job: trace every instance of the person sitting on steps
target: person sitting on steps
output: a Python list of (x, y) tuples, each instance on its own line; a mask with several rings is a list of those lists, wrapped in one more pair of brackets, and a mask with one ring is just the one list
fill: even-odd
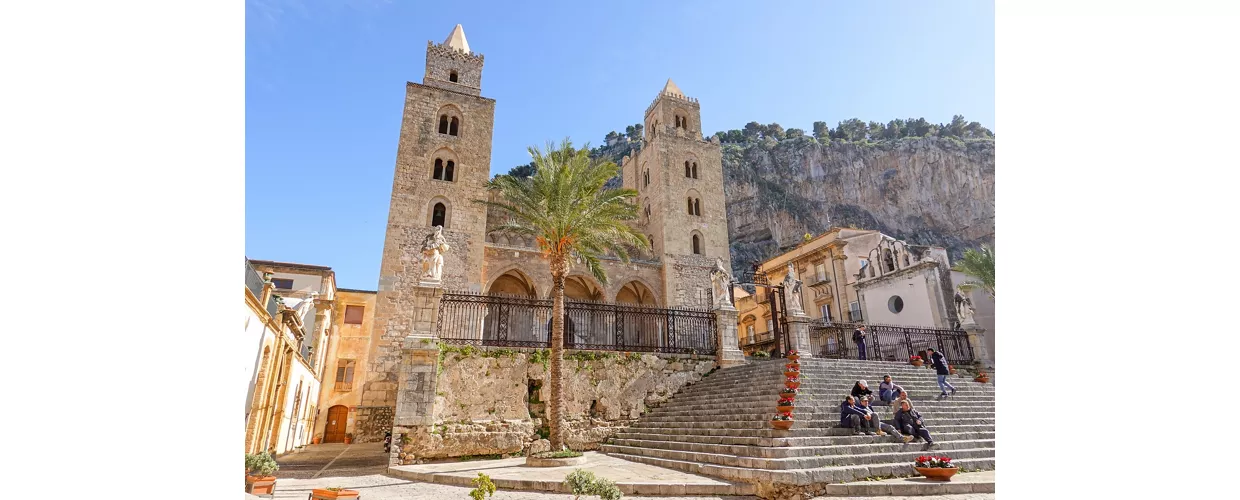
[(892, 377), (889, 375), (885, 375), (879, 386), (879, 399), (885, 403), (894, 404), (898, 401), (903, 394), (906, 398), (905, 390), (900, 386), (894, 383)]
[(938, 380), (938, 384), (942, 392), (939, 396), (948, 396), (947, 389), (950, 389), (953, 396), (956, 392), (956, 388), (946, 381), (948, 375), (950, 375), (950, 369), (944, 356), (932, 348), (926, 349), (930, 354), (932, 364), (936, 370)]
[(901, 408), (895, 413), (895, 423), (897, 428), (902, 429), (904, 434), (908, 436), (913, 436), (915, 440), (925, 440), (927, 449), (933, 445), (933, 440), (929, 432), (925, 427), (920, 413), (915, 410), (911, 402), (906, 399), (901, 402)]
[(850, 393), (853, 398), (867, 397), (872, 395), (872, 391), (868, 387), (868, 383), (864, 380), (858, 380), (854, 385)]
[(853, 435), (859, 435), (863, 434), (862, 427), (863, 420), (867, 419), (868, 415), (858, 407), (856, 405), (856, 400), (852, 395), (846, 396), (845, 400), (841, 405), (841, 416), (840, 427), (853, 429)]
[(897, 440), (903, 439), (905, 444), (912, 440), (912, 435), (903, 435), (893, 426), (881, 421), (881, 416), (869, 406), (871, 400), (867, 397), (859, 398), (859, 408), (870, 416), (870, 419), (862, 422), (862, 427), (867, 428), (876, 429), (877, 436), (890, 435)]

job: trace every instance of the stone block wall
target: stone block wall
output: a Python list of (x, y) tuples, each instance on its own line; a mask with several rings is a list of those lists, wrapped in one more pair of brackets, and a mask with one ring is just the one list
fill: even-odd
[[(495, 349), (486, 350), (446, 346), (441, 355), (434, 406), (434, 426), (400, 427), (395, 433), (409, 434), (408, 443), (402, 446), (398, 463), (410, 463), (415, 460), (473, 455), (520, 453), (539, 440), (539, 430), (546, 426), (543, 407), (550, 396), (546, 351), (537, 350)], [(681, 389), (700, 380), (716, 366), (714, 357), (679, 355), (569, 351), (565, 358), (566, 441), (571, 448), (579, 450), (597, 449), (601, 442), (632, 423), (650, 408), (660, 405)]]

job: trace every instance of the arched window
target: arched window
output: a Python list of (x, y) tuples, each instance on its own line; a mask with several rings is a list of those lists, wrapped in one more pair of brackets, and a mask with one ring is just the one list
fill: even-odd
[(449, 81), (452, 82), (458, 82), (458, 75), (457, 71), (451, 71), (449, 75)]
[(648, 186), (650, 182), (650, 174), (648, 169), (644, 173), (644, 186)]
[(891, 272), (895, 271), (895, 261), (893, 257), (892, 253), (890, 249), (886, 249), (884, 252), (884, 263), (886, 267), (886, 272)]
[(685, 161), (684, 165), (685, 169), (685, 177), (691, 177), (691, 170), (690, 163), (689, 161)]
[(696, 179), (698, 178), (698, 174), (697, 163), (693, 161), (692, 166), (692, 178)]
[(434, 162), (433, 178), (439, 180), (443, 180), (444, 173), (444, 169), (443, 160), (437, 157)]
[(442, 134), (447, 134), (449, 131), (449, 123), (448, 116), (445, 114), (440, 116), (438, 128), (438, 132)]
[(455, 164), (453, 160), (448, 160), (446, 163), (446, 167), (444, 173), (443, 180), (448, 181), (454, 181), (454, 170)]
[(694, 201), (694, 215), (699, 216), (701, 216), (700, 202), (700, 198), (695, 198)]
[(692, 250), (693, 254), (697, 254), (698, 255), (702, 254), (701, 247), (701, 240), (698, 234), (693, 234), (692, 237)]
[(445, 226), (446, 214), (446, 206), (442, 203), (436, 203), (433, 208), (431, 223), (432, 226)]
[(648, 235), (648, 242), (651, 250), (653, 251), (655, 247), (654, 246), (654, 239), (653, 235)]
[(448, 134), (454, 136), (458, 136), (458, 131), (459, 121), (457, 117), (452, 117), (450, 123)]
[(687, 211), (689, 215), (694, 215), (694, 207), (693, 198), (687, 198)]

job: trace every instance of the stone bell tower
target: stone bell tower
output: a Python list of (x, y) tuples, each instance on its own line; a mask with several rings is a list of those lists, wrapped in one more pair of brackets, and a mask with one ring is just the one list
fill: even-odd
[(424, 289), (418, 287), (421, 270), (421, 243), (434, 226), (441, 226), (451, 249), (444, 257), (442, 288), (477, 291), (481, 280), (485, 232), (485, 209), (471, 200), (486, 199), (485, 185), (489, 177), (495, 100), (480, 96), (484, 56), (471, 52), (461, 25), (457, 24), (443, 44), (428, 42), (423, 83), (407, 82), (376, 304), (372, 348), (358, 413), (355, 439), (358, 443), (382, 440), (384, 432), (392, 428), (392, 419), (397, 397), (397, 375), (401, 358), (401, 341), (419, 327), (414, 321)]
[(663, 280), (668, 306), (705, 306), (709, 304), (711, 292), (710, 272), (718, 257), (729, 270), (731, 265), (724, 195), (720, 145), (702, 138), (699, 101), (687, 97), (670, 78), (645, 112), (644, 127), (646, 144), (627, 165), (634, 165), (634, 173), (628, 179), (635, 179), (640, 206), (647, 231), (654, 241), (654, 250), (664, 263)]

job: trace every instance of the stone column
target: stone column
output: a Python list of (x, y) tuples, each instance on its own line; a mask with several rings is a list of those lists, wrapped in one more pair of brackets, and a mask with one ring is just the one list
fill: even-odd
[(439, 348), (434, 336), (430, 331), (416, 332), (403, 339), (402, 350), (402, 358), (399, 373), (396, 405), (392, 431), (392, 442), (389, 465), (401, 465), (412, 461), (404, 452), (403, 437), (426, 432), (434, 423), (434, 405), (436, 397)]
[(967, 332), (969, 342), (973, 348), (975, 360), (983, 363), (989, 368), (993, 368), (994, 364), (994, 359), (989, 352), (983, 334), (987, 331), (975, 322), (971, 322), (961, 326)]
[(716, 359), (717, 366), (724, 368), (737, 365), (745, 364), (744, 354), (738, 347), (738, 336), (737, 329), (738, 311), (728, 303), (717, 307), (714, 312), (716, 321), (717, 341), (718, 349)]
[(810, 342), (810, 326), (812, 319), (800, 311), (795, 311), (787, 315), (787, 320), (790, 337), (791, 347), (797, 350), (802, 359), (813, 358), (812, 348)]

